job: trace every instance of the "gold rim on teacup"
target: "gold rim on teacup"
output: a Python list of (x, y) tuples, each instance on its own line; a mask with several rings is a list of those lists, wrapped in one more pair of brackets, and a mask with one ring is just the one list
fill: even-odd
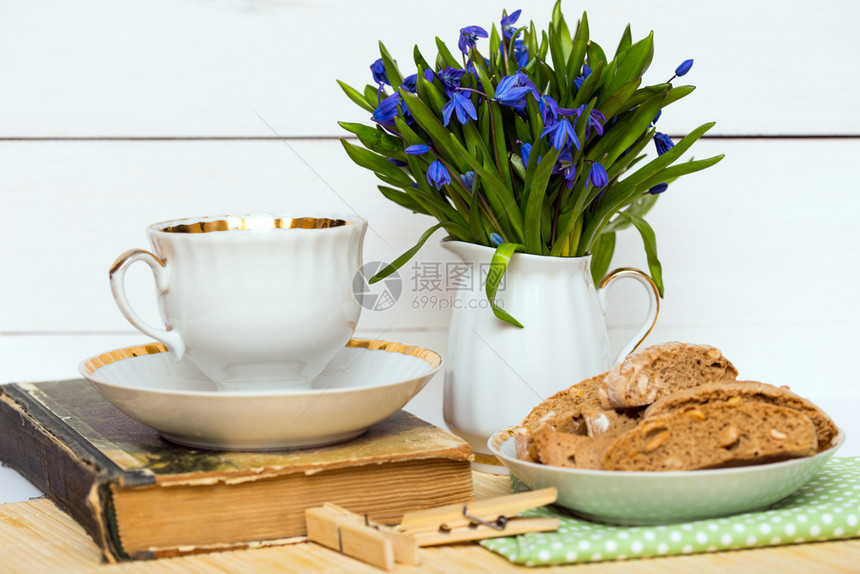
[(226, 231), (253, 230), (263, 231), (277, 229), (323, 229), (340, 227), (354, 224), (352, 220), (336, 217), (303, 217), (260, 215), (246, 215), (242, 216), (223, 216), (211, 218), (193, 218), (176, 220), (158, 223), (150, 226), (150, 230), (166, 233), (186, 233), (190, 234)]

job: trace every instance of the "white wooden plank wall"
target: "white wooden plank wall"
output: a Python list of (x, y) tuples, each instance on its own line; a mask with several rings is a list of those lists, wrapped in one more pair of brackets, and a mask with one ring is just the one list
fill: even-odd
[[(380, 38), (407, 71), (415, 42), (431, 57), (436, 33), (454, 47), (460, 26), (496, 22), (503, 8), (523, 10), (541, 28), (549, 18), (552, 2), (461, 2), (438, 0), (432, 3), (157, 0), (0, 1), (0, 257), (0, 382), (77, 376), (77, 363), (92, 354), (144, 340), (122, 318), (111, 299), (106, 269), (124, 249), (146, 246), (145, 225), (169, 218), (207, 214), (293, 210), (354, 210), (370, 220), (364, 259), (389, 261), (410, 246), (431, 220), (399, 209), (378, 194), (373, 176), (349, 162), (339, 143), (337, 120), (366, 121), (368, 116), (343, 97), (334, 79), (364, 85)], [(853, 71), (859, 48), (860, 5), (854, 2), (644, 2), (626, 1), (565, 2), (569, 21), (587, 8), (593, 37), (611, 53), (629, 20), (636, 39), (655, 29), (656, 55), (646, 81), (664, 81), (686, 57), (697, 60), (687, 79), (698, 91), (665, 111), (660, 127), (675, 136), (715, 119), (714, 137), (694, 146), (698, 158), (726, 152), (726, 160), (711, 170), (682, 179), (661, 200), (651, 217), (665, 271), (666, 293), (659, 325), (648, 341), (683, 340), (719, 345), (746, 377), (789, 386), (826, 407), (850, 436), (842, 455), (860, 455), (860, 425), (853, 414), (860, 406), (854, 366), (860, 323), (857, 300), (860, 190), (856, 182), (856, 158), (860, 156), (860, 77)], [(359, 335), (419, 343), (444, 352), (449, 312), (424, 307), (409, 268), (402, 273), (406, 290), (394, 309), (363, 314)], [(610, 293), (608, 320), (613, 344), (619, 347), (643, 313), (644, 296), (633, 286), (619, 286)], [(441, 375), (409, 407), (415, 412), (441, 425)], [(130, 272), (132, 297), (144, 316), (156, 317), (146, 268)], [(621, 235), (614, 265), (646, 266), (638, 236), (629, 231)], [(26, 485), (7, 469), (0, 469), (0, 502), (27, 497)], [(432, 239), (418, 257), (420, 263), (443, 263), (451, 257)]]

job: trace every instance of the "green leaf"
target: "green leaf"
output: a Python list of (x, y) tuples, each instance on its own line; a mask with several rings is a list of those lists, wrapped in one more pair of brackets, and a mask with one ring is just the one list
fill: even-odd
[(661, 84), (657, 84), (638, 89), (623, 106), (621, 111), (631, 110), (637, 107), (650, 98), (657, 94), (671, 91), (672, 87), (670, 83), (665, 83)]
[(582, 69), (589, 39), (589, 29), (588, 24), (587, 15), (584, 11), (573, 39), (572, 49), (567, 64), (567, 79), (571, 82), (582, 74)]
[(337, 122), (341, 127), (357, 136), (360, 142), (367, 148), (375, 152), (388, 157), (399, 159), (405, 161), (404, 147), (402, 139), (391, 135), (379, 127), (374, 128), (357, 123), (343, 122)]
[[(487, 244), (488, 235), (485, 231), (487, 223), (482, 213), (482, 207), (476, 191), (469, 190), (472, 194), (472, 200), (470, 206), (469, 219), (468, 223), (474, 240), (483, 244)], [(478, 189), (478, 182), (473, 182), (473, 189)]]
[[(714, 121), (700, 126), (681, 140), (671, 149), (662, 155), (656, 158), (612, 187), (607, 189), (597, 212), (589, 221), (582, 234), (583, 240), (580, 245), (580, 255), (588, 249), (610, 217), (632, 200), (639, 190), (647, 190), (646, 183), (647, 178), (659, 179), (653, 185), (665, 180), (653, 176), (681, 156), (696, 141), (713, 126)], [(708, 165), (704, 165), (698, 169), (704, 169)], [(719, 156), (714, 163), (723, 157)]]
[[(611, 165), (621, 154), (635, 143), (642, 135), (650, 130), (650, 126), (660, 109), (665, 96), (665, 92), (654, 96), (642, 104), (635, 113), (629, 123), (624, 130), (619, 133), (612, 133), (616, 136), (607, 152), (606, 164)], [(610, 130), (613, 132), (618, 132), (618, 130)]]
[(558, 25), (563, 17), (563, 13), (561, 7), (561, 0), (557, 0), (553, 7), (551, 19), (552, 24), (556, 26)]
[(485, 94), (486, 94), (489, 99), (493, 99), (495, 95), (494, 87), (489, 77), (483, 68), (483, 66), (477, 65), (476, 68), (477, 73)]
[(693, 160), (666, 168), (653, 176), (643, 181), (639, 187), (642, 189), (648, 189), (662, 182), (705, 169), (714, 165), (724, 158), (724, 153), (704, 160)]
[(371, 105), (362, 93), (343, 82), (337, 79), (337, 82), (349, 99), (367, 111), (374, 113), (376, 106)]
[[(646, 193), (642, 193), (639, 197), (627, 206), (623, 211), (644, 218), (659, 198), (659, 195), (653, 195)], [(604, 228), (598, 239), (608, 232), (617, 232), (625, 229), (629, 227), (630, 223), (629, 219), (622, 217), (614, 217)]]
[(455, 147), (459, 145), (462, 150), (463, 157), (469, 163), (476, 175), (480, 177), (488, 200), (494, 212), (500, 219), (502, 225), (509, 221), (510, 229), (504, 229), (506, 236), (521, 238), (523, 234), (523, 228), (522, 217), (512, 191), (496, 176), (494, 168), (492, 171), (479, 163), (476, 158), (470, 156), (464, 148), (454, 138), (452, 133), (451, 140)]
[(495, 126), (494, 150), (496, 154), (496, 164), (498, 169), (501, 173), (499, 175), (509, 190), (512, 184), (509, 170), (507, 168), (507, 147), (505, 137), (504, 124), (500, 105), (496, 102), (491, 101), (490, 106), (493, 122)]
[(417, 45), (415, 45), (413, 51), (413, 59), (417, 68), (426, 69), (433, 69), (431, 65), (427, 62), (421, 53)]
[(646, 253), (648, 265), (651, 277), (657, 287), (661, 298), (664, 296), (664, 288), (662, 278), (662, 268), (657, 255), (657, 249), (655, 233), (648, 223), (642, 218), (632, 214), (620, 211), (620, 215), (630, 220), (639, 232), (643, 241)]
[(552, 26), (549, 30), (549, 45), (556, 84), (558, 91), (558, 96), (557, 100), (560, 105), (564, 106), (568, 96), (572, 83), (568, 83), (566, 77), (567, 61), (564, 57), (559, 34)]
[(568, 107), (576, 108), (591, 100), (601, 81), (603, 71), (605, 66), (604, 62), (600, 62), (593, 67), (592, 72), (585, 80), (576, 95), (572, 104)]
[(571, 34), (565, 20), (562, 15), (557, 25), (556, 30), (559, 36), (559, 43), (561, 50), (562, 61), (566, 64), (570, 59), (573, 46)]
[(529, 30), (526, 42), (530, 59), (530, 61), (534, 61), (536, 56), (539, 54), (539, 50), (538, 37), (534, 22), (530, 21)]
[(496, 296), (502, 279), (510, 262), (511, 257), (515, 251), (525, 251), (525, 246), (513, 243), (503, 243), (496, 248), (491, 260), (485, 287), (486, 295), (495, 316), (500, 319), (522, 329), (523, 325), (496, 303)]
[(596, 43), (592, 41), (589, 41), (587, 51), (587, 55), (589, 66), (593, 69), (599, 62), (607, 63), (607, 58), (602, 48)]
[(403, 81), (403, 77), (396, 63), (387, 50), (381, 41), (379, 43), (379, 48), (384, 67), (390, 84), (395, 87), (402, 85)]
[(434, 84), (429, 82), (423, 76), (418, 78), (417, 85), (417, 92), (422, 101), (429, 104), (433, 112), (440, 118), (443, 113), (443, 106), (447, 103), (446, 99), (439, 91)]
[(653, 37), (653, 31), (648, 36), (631, 46), (618, 60), (618, 65), (614, 76), (609, 82), (607, 86), (607, 92), (612, 93), (622, 85), (630, 81), (641, 77), (648, 68), (652, 60), (654, 52)]
[(636, 91), (641, 83), (641, 78), (635, 78), (621, 86), (604, 98), (599, 110), (608, 119), (613, 118), (624, 106), (627, 101)]
[(423, 233), (416, 245), (408, 250), (384, 268), (375, 274), (369, 281), (371, 285), (387, 277), (397, 270), (410, 260), (420, 249), (433, 233), (444, 226), (443, 222), (433, 226)]
[(460, 173), (464, 173), (467, 164), (466, 151), (462, 144), (458, 148), (452, 144), (451, 133), (427, 105), (416, 95), (400, 89), (400, 93), (416, 122), (431, 138), (438, 152)]
[(340, 140), (348, 155), (355, 163), (372, 171), (381, 173), (397, 181), (401, 181), (408, 184), (412, 184), (412, 179), (397, 167), (387, 160), (387, 158), (363, 148), (350, 143), (344, 139)]
[(616, 50), (615, 56), (616, 58), (631, 46), (632, 42), (632, 38), (631, 27), (629, 22), (622, 36), (618, 46)]
[(695, 90), (695, 86), (685, 85), (683, 86), (678, 86), (671, 89), (664, 102), (663, 106), (665, 107), (672, 103), (685, 97), (691, 93)]
[(592, 257), (591, 272), (594, 285), (599, 285), (601, 281), (608, 271), (614, 252), (616, 240), (616, 236), (614, 232), (608, 232), (604, 231), (595, 242), (591, 251)]
[(375, 112), (375, 108), (379, 105), (379, 95), (377, 86), (372, 86), (368, 84), (364, 89), (364, 96), (371, 106), (373, 106)]
[(439, 55), (445, 63), (446, 65), (456, 69), (462, 69), (462, 64), (456, 60), (450, 51), (442, 40), (438, 37), (435, 38), (437, 48), (439, 52)]
[(518, 152), (511, 155), (510, 159), (514, 172), (520, 179), (520, 180), (525, 181), (526, 177), (526, 168)]
[[(552, 170), (557, 160), (560, 150), (551, 148), (538, 164), (534, 177), (527, 184), (527, 190), (528, 196), (525, 211), (524, 223), (525, 231), (525, 243), (528, 254), (545, 254), (547, 248), (541, 236), (541, 218), (543, 211), (543, 205), (546, 198), (546, 187), (552, 174)], [(537, 150), (533, 148), (531, 154), (536, 154)]]
[(378, 188), (385, 197), (403, 207), (417, 213), (428, 215), (432, 215), (429, 211), (425, 209), (406, 193), (390, 187), (380, 185)]
[(542, 37), (537, 59), (542, 63), (545, 63), (547, 54), (549, 49), (549, 44), (547, 32), (544, 29), (541, 34)]

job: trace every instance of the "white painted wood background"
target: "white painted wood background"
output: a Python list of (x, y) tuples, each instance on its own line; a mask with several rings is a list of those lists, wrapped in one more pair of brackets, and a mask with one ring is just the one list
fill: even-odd
[[(517, 9), (542, 28), (549, 18), (552, 2), (383, 2), (192, 0), (77, 0), (0, 1), (0, 274), (0, 383), (77, 377), (77, 363), (91, 355), (146, 340), (126, 323), (111, 300), (106, 271), (119, 252), (146, 245), (144, 226), (163, 219), (208, 214), (314, 209), (354, 210), (370, 220), (364, 260), (392, 260), (432, 222), (395, 206), (379, 195), (374, 177), (349, 161), (338, 142), (338, 120), (367, 121), (367, 115), (344, 97), (334, 79), (364, 85), (380, 38), (407, 70), (415, 42), (430, 56), (436, 34), (455, 47), (460, 26), (497, 22), (502, 8)], [(860, 391), (855, 368), (860, 322), (857, 299), (860, 193), (855, 159), (860, 155), (860, 77), (853, 68), (860, 51), (860, 5), (848, 0), (822, 2), (640, 2), (625, 0), (563, 4), (570, 21), (587, 8), (593, 37), (611, 53), (628, 21), (636, 38), (655, 30), (656, 56), (645, 81), (664, 81), (684, 58), (697, 61), (686, 80), (698, 87), (694, 94), (665, 111), (660, 127), (676, 136), (715, 119), (714, 136), (693, 146), (698, 158), (726, 152), (726, 159), (713, 169), (681, 179), (659, 202), (651, 217), (665, 271), (666, 293), (658, 327), (647, 341), (680, 340), (718, 345), (745, 377), (789, 386), (825, 407), (850, 437), (840, 455), (860, 455)], [(413, 290), (409, 268), (402, 273), (406, 291), (391, 311), (363, 313), (358, 335), (423, 344), (444, 353), (448, 312), (412, 307), (423, 293)], [(609, 295), (608, 323), (613, 344), (618, 348), (643, 314), (644, 297), (635, 286), (617, 286)], [(442, 425), (440, 375), (409, 406), (419, 415)], [(0, 503), (39, 494), (10, 469), (0, 468)], [(142, 314), (156, 317), (147, 270), (131, 270), (132, 296)], [(613, 264), (646, 266), (638, 237), (625, 231)], [(432, 239), (417, 258), (426, 263), (449, 261), (451, 257)]]

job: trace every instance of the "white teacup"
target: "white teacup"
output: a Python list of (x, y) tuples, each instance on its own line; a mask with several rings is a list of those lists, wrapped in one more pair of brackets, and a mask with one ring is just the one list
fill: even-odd
[[(273, 215), (210, 217), (169, 221), (150, 225), (146, 232), (155, 253), (139, 249), (128, 251), (117, 259), (110, 271), (111, 290), (122, 313), (141, 332), (165, 344), (180, 361), (185, 355), (224, 390), (275, 390), (306, 387), (353, 335), (361, 310), (361, 302), (352, 291), (352, 278), (362, 265), (362, 245), (368, 223), (357, 215)], [(166, 330), (147, 324), (132, 309), (125, 294), (124, 277), (127, 268), (136, 261), (147, 263), (154, 273), (160, 311)]]

